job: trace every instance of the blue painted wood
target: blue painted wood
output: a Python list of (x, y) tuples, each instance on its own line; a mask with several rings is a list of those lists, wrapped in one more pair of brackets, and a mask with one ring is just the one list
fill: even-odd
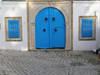
[[(42, 10), (37, 14), (35, 22), (36, 23), (35, 30), (35, 38), (36, 48), (45, 48), (43, 49), (48, 48), (65, 48), (65, 20), (63, 15), (58, 9), (49, 7), (47, 8), (46, 8)], [(44, 30), (45, 28), (45, 32)]]
[(90, 38), (93, 37), (93, 19), (82, 19), (81, 22), (81, 37), (86, 38), (84, 37), (88, 38), (86, 37)]
[[(58, 9), (54, 8), (50, 8), (50, 48), (65, 48), (65, 20), (63, 15)], [(55, 18), (55, 20), (52, 19)], [(56, 28), (57, 31), (55, 31)]]
[[(49, 41), (50, 36), (49, 33), (50, 35), (49, 28), (49, 10), (50, 9), (46, 8), (42, 10), (37, 14), (35, 22), (36, 23), (35, 28), (35, 38), (36, 48), (49, 48), (49, 47), (50, 43), (49, 45), (50, 39)], [(47, 21), (46, 19), (47, 17)], [(45, 28), (45, 32), (44, 30)]]
[(8, 20), (8, 38), (20, 38), (20, 31), (19, 20)]

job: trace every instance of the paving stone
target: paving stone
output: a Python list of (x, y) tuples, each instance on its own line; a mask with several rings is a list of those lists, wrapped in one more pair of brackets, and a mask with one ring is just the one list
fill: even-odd
[[(99, 63), (100, 61), (98, 57), (98, 55), (94, 55), (92, 51), (71, 51), (57, 52), (49, 51), (45, 52), (41, 51), (35, 52), (25, 52), (9, 50), (0, 50), (0, 74), (3, 75), (99, 75), (100, 73), (100, 63)], [(70, 65), (71, 63), (75, 63), (76, 66), (72, 66)]]

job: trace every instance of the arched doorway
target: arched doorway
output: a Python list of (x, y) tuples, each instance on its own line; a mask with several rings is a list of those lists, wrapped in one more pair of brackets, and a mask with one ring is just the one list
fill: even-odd
[(62, 13), (57, 9), (52, 7), (48, 7), (43, 9), (37, 14), (35, 21), (35, 44), (36, 48), (44, 48), (42, 49), (51, 48), (65, 48), (65, 44), (66, 40), (65, 41), (66, 35), (65, 31), (66, 33), (65, 20), (65, 19)]

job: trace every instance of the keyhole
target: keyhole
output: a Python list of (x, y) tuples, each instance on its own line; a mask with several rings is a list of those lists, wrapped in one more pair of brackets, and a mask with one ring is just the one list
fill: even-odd
[(55, 20), (54, 16), (52, 19)]
[(55, 29), (55, 32), (57, 32), (57, 29)]
[(44, 19), (47, 21), (47, 18)]
[(46, 30), (47, 29), (43, 29), (44, 33)]

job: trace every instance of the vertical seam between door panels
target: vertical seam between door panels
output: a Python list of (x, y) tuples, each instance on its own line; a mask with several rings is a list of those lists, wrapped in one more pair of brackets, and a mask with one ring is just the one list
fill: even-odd
[(50, 8), (48, 8), (48, 12), (49, 16), (48, 14), (49, 20), (49, 49), (50, 47)]

